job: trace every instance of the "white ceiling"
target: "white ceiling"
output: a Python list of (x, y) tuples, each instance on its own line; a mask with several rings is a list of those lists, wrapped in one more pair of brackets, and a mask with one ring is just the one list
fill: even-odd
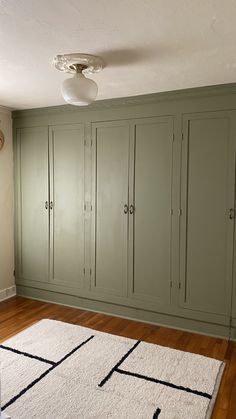
[(53, 55), (74, 52), (80, 52), (101, 55), (107, 64), (106, 68), (100, 73), (93, 76), (99, 87), (98, 99), (113, 98), (200, 86), (236, 82), (236, 0), (17, 0), (0, 0), (0, 105), (20, 109), (64, 104), (60, 92), (61, 81), (69, 75), (58, 72), (52, 65)]

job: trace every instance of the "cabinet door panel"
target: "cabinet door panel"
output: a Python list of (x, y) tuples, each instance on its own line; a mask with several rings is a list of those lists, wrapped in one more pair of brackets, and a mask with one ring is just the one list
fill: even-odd
[(131, 269), (130, 291), (129, 292), (132, 297), (142, 300), (158, 302), (162, 304), (170, 303), (171, 259), (171, 202), (172, 168), (173, 122), (171, 117), (169, 118), (152, 118), (142, 119), (133, 123), (134, 148), (134, 166), (133, 199), (135, 210), (133, 217), (133, 231), (131, 239), (133, 243), (133, 263)]
[(45, 202), (48, 201), (48, 129), (44, 127), (37, 127), (33, 128), (26, 128), (17, 130), (17, 163), (18, 201), (17, 205), (18, 209), (18, 236), (17, 259), (17, 276), (24, 279), (43, 282), (48, 281), (49, 253), (49, 210), (45, 208)]
[(184, 133), (182, 167), (182, 202), (183, 214), (181, 218), (181, 267), (180, 271), (181, 291), (181, 306), (196, 310), (220, 314), (229, 314), (230, 306), (230, 290), (232, 278), (233, 220), (229, 220), (229, 209), (234, 207), (234, 180), (235, 172), (234, 151), (230, 117), (225, 114), (218, 113), (186, 117), (184, 121)]
[(129, 147), (129, 126), (127, 122), (119, 121), (117, 122), (112, 122), (93, 124), (93, 153), (94, 175), (94, 210), (93, 243), (94, 248), (93, 257), (93, 274), (92, 285), (93, 291), (117, 295), (125, 295), (127, 286), (127, 230), (128, 224), (127, 220), (128, 216), (124, 212), (124, 204), (127, 204), (128, 198), (128, 169)]
[(78, 285), (83, 276), (84, 258), (84, 130), (83, 125), (67, 125), (52, 127), (50, 131), (50, 163), (51, 170), (50, 174), (51, 196), (50, 200), (53, 200), (53, 210), (51, 210), (51, 280), (55, 282), (70, 285)]

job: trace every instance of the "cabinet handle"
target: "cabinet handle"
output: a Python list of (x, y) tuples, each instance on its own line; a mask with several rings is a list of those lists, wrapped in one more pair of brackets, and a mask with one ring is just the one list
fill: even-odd
[(129, 209), (128, 205), (126, 203), (124, 206), (124, 213), (127, 214)]
[(130, 206), (129, 213), (132, 215), (134, 213), (135, 209), (134, 205), (131, 204)]
[(235, 217), (235, 210), (236, 209), (232, 208), (229, 210), (229, 217), (230, 219), (234, 219)]
[(50, 208), (52, 211), (53, 207), (53, 203), (54, 202), (50, 201)]
[(47, 210), (49, 206), (48, 203), (48, 201), (45, 201), (45, 209)]

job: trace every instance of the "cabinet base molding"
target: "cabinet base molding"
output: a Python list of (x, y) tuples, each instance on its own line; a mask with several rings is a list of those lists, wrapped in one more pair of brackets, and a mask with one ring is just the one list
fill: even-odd
[(231, 331), (231, 335), (230, 340), (235, 341), (236, 341), (236, 327), (232, 327)]
[[(230, 333), (229, 326), (210, 323), (190, 319), (161, 313), (157, 313), (115, 304), (92, 300), (79, 297), (41, 289), (21, 285), (17, 285), (16, 290), (17, 295), (32, 299), (78, 308), (86, 310), (134, 320), (137, 320), (142, 322), (155, 324), (159, 326), (168, 327), (185, 331), (226, 339), (229, 339)], [(236, 341), (236, 327), (231, 328), (231, 339)]]
[(232, 323), (230, 334), (230, 340), (236, 341), (236, 318), (233, 318)]
[(0, 290), (0, 301), (3, 301), (16, 295), (16, 286), (14, 285), (10, 287), (2, 290)]

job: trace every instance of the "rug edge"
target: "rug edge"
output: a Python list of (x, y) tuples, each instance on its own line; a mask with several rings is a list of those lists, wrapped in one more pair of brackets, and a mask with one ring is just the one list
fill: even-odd
[[(115, 336), (115, 337), (119, 338), (123, 338), (129, 341), (134, 342), (138, 340), (133, 338), (132, 338), (122, 335), (118, 335), (113, 333), (101, 331), (96, 329), (90, 328), (91, 327), (80, 325), (82, 324), (69, 323), (62, 320), (53, 319), (49, 318), (45, 317), (47, 318), (43, 318), (36, 321), (32, 324), (26, 327), (20, 331), (8, 338), (3, 340), (4, 341), (0, 340), (0, 344), (3, 344), (9, 340), (17, 336), (27, 330), (42, 322), (52, 322), (65, 324), (76, 327), (79, 327), (85, 330), (93, 331), (95, 333)], [(187, 353), (211, 360), (214, 360), (220, 362), (224, 362), (222, 361), (210, 356), (200, 354), (195, 352), (191, 352), (167, 346), (158, 343), (148, 342), (146, 341), (141, 339), (141, 342), (152, 346), (158, 346), (158, 347), (170, 349), (177, 352)], [(208, 417), (204, 418), (208, 419)]]
[(226, 366), (225, 362), (222, 361), (222, 362), (219, 369), (215, 383), (214, 389), (213, 391), (212, 398), (209, 403), (205, 418), (206, 419), (210, 419), (212, 415), (215, 404), (219, 390), (223, 374)]

